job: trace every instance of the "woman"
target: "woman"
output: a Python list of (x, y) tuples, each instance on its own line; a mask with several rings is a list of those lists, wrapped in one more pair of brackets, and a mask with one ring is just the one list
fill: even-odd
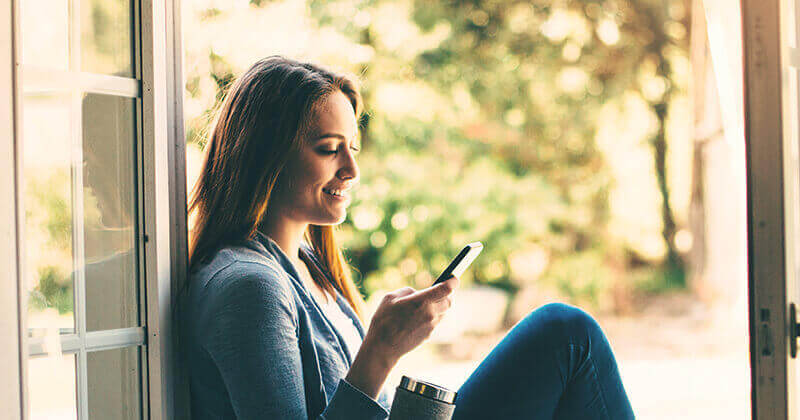
[[(187, 324), (193, 418), (290, 419), (300, 418), (383, 419), (390, 409), (383, 382), (400, 357), (425, 341), (447, 310), (458, 279), (454, 278), (419, 291), (406, 287), (385, 295), (365, 332), (363, 325), (363, 302), (335, 240), (333, 226), (344, 222), (351, 189), (360, 177), (355, 159), (361, 100), (353, 81), (317, 66), (272, 56), (254, 64), (231, 88), (221, 108), (206, 149), (205, 161), (189, 207), (195, 221), (190, 244), (190, 275)], [(566, 305), (554, 304), (540, 308), (518, 323), (459, 389), (455, 418), (547, 418), (620, 419), (633, 417), (611, 350), (600, 328), (588, 314)]]

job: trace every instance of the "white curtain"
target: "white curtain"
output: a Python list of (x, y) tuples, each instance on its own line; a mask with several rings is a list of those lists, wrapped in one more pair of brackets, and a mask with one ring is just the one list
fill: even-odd
[(709, 41), (713, 64), (715, 73), (726, 140), (734, 150), (742, 152), (741, 156), (744, 160), (743, 68), (742, 24), (740, 2), (727, 0), (703, 0)]
[(743, 56), (741, 6), (740, 1), (722, 0), (694, 0), (702, 2), (706, 20), (706, 26), (718, 97), (724, 139), (709, 142), (703, 149), (704, 153), (705, 227), (707, 236), (706, 263), (708, 280), (717, 286), (724, 297), (718, 316), (726, 318), (733, 328), (744, 329), (747, 322), (747, 225), (743, 79)]

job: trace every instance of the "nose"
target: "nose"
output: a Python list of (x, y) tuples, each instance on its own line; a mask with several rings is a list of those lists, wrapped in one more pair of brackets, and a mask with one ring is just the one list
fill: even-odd
[(346, 153), (341, 154), (343, 157), (343, 161), (342, 165), (337, 172), (338, 177), (343, 180), (352, 180), (353, 184), (359, 180), (360, 172), (353, 153), (349, 148)]

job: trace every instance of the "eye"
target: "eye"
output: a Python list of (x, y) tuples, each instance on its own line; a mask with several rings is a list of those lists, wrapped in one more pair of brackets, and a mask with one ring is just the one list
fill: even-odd
[[(318, 149), (319, 153), (327, 155), (332, 155), (337, 154), (339, 150), (337, 149), (327, 150), (329, 149)], [(357, 154), (361, 150), (359, 147), (355, 146), (351, 146), (350, 149)]]

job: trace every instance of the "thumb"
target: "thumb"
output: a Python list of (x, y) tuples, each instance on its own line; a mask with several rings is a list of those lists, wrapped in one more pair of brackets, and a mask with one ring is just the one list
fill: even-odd
[(440, 283), (421, 290), (408, 297), (410, 299), (414, 299), (438, 301), (451, 294), (458, 284), (458, 279), (452, 275), (450, 278)]

